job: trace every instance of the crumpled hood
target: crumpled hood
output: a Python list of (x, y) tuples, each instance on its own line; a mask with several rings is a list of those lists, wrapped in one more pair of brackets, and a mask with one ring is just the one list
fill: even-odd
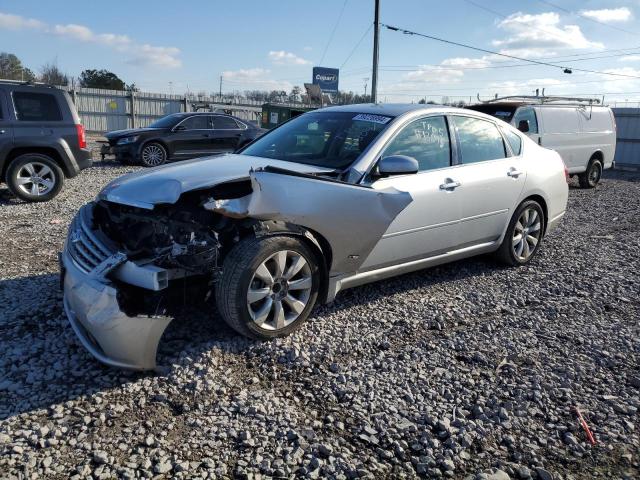
[(250, 170), (270, 166), (303, 173), (314, 173), (329, 172), (333, 170), (301, 164), (245, 155), (227, 154), (218, 156), (188, 160), (127, 174), (112, 181), (98, 194), (98, 198), (117, 203), (148, 209), (153, 209), (156, 204), (174, 204), (184, 192), (213, 187), (220, 184), (235, 180), (248, 179)]

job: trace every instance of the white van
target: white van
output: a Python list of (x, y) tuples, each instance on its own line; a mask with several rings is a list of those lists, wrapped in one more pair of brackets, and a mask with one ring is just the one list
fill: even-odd
[(593, 105), (594, 101), (587, 99), (565, 99), (553, 97), (518, 97), (520, 101), (510, 101), (506, 98), (471, 106), (469, 108), (498, 117), (525, 133), (540, 145), (557, 151), (563, 159), (570, 175), (578, 175), (580, 186), (584, 188), (594, 188), (599, 181), (603, 170), (613, 167), (616, 144), (616, 126), (613, 112), (607, 107)]

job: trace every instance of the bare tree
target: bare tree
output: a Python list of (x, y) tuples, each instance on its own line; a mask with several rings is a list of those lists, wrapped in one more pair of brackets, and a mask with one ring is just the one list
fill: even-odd
[(52, 85), (57, 85), (66, 86), (69, 84), (69, 80), (68, 76), (59, 69), (56, 62), (52, 62), (46, 64), (41, 67), (40, 72), (39, 81)]

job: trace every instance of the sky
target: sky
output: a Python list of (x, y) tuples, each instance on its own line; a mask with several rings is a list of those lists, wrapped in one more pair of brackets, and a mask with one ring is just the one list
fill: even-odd
[[(57, 1), (0, 0), (0, 51), (12, 52), (36, 73), (46, 63), (55, 63), (70, 76), (78, 76), (83, 69), (107, 69), (145, 91), (181, 94), (187, 92), (218, 92), (221, 76), (224, 93), (250, 89), (287, 90), (311, 81), (312, 66), (340, 68), (340, 89), (364, 93), (371, 83), (373, 0), (323, 0), (319, 3), (288, 0), (183, 0), (176, 2), (110, 0), (107, 4), (72, 0)], [(445, 96), (452, 100), (486, 99), (498, 95), (533, 94), (537, 88), (549, 95), (605, 96), (605, 100), (640, 102), (640, 0), (557, 0), (547, 1), (465, 0), (381, 0), (381, 23), (503, 54), (550, 63), (556, 66), (537, 65), (381, 28), (378, 100), (409, 102), (424, 98), (440, 102)], [(571, 74), (563, 73), (564, 68), (573, 69)]]

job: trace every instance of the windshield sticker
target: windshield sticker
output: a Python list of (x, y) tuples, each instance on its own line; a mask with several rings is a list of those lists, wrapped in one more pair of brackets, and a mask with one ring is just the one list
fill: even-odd
[(352, 118), (354, 120), (358, 120), (371, 122), (380, 124), (384, 124), (388, 123), (391, 119), (391, 117), (384, 116), (380, 115), (368, 114), (359, 114)]

